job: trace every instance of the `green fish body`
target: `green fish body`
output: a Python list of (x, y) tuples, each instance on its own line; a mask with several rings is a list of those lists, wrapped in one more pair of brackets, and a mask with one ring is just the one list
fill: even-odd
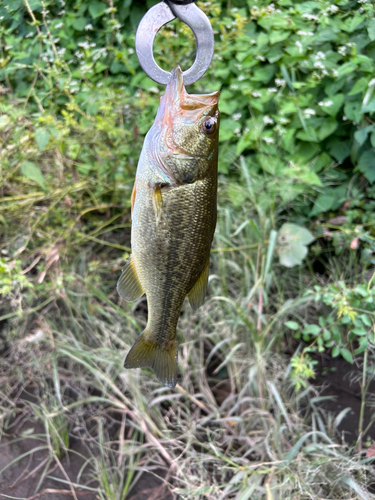
[(177, 380), (177, 343), (176, 327), (184, 299), (187, 295), (194, 310), (202, 304), (207, 286), (210, 250), (216, 224), (218, 140), (219, 122), (218, 102), (219, 92), (208, 95), (188, 95), (184, 87), (182, 72), (178, 66), (172, 72), (171, 80), (162, 98), (155, 122), (146, 137), (138, 165), (132, 197), (132, 230), (131, 235), (132, 253), (127, 261), (117, 286), (120, 296), (128, 301), (136, 300), (146, 293), (148, 304), (148, 325), (138, 338), (129, 352), (125, 361), (125, 368), (151, 367), (161, 382), (170, 387), (175, 387)]

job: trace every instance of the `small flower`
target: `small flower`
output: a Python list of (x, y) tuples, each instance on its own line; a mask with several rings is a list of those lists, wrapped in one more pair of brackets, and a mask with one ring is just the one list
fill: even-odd
[(339, 54), (343, 56), (347, 55), (346, 54), (347, 47), (345, 46), (340, 46), (337, 51), (338, 51)]
[(238, 89), (238, 85), (234, 84), (231, 84), (230, 87), (230, 89), (234, 90)]
[(342, 119), (343, 121), (347, 121), (349, 119), (344, 115)]
[(271, 137), (263, 137), (263, 140), (268, 144), (274, 143), (274, 139)]
[(336, 5), (335, 4), (331, 5), (331, 6), (327, 8), (327, 11), (331, 13), (336, 13), (339, 9), (340, 8)]
[(86, 50), (89, 49), (90, 46), (88, 42), (86, 40), (85, 42), (81, 42), (77, 44), (79, 46)]
[(85, 31), (93, 30), (93, 27), (91, 23), (90, 23), (86, 25), (84, 29), (85, 29)]
[(240, 113), (236, 113), (232, 115), (232, 119), (235, 121), (238, 121), (242, 116), (242, 114)]
[(264, 56), (261, 55), (257, 55), (256, 58), (257, 59), (263, 62), (264, 60), (265, 62), (265, 60)]
[(275, 84), (278, 86), (284, 86), (286, 82), (284, 81), (286, 80), (282, 79), (276, 78), (275, 80)]
[(134, 54), (134, 49), (130, 47), (129, 49), (128, 47), (128, 53), (130, 54)]
[(325, 68), (324, 64), (320, 61), (319, 60), (314, 62), (314, 67), (320, 69), (325, 69)]
[(275, 122), (267, 115), (266, 114), (263, 118), (264, 125), (265, 124), (272, 124)]
[(301, 42), (300, 41), (296, 41), (295, 43), (298, 48), (300, 54), (301, 53), (303, 52), (303, 47)]
[(324, 60), (326, 59), (326, 55), (321, 51), (318, 51), (315, 57), (318, 61), (320, 59)]
[(241, 129), (240, 128), (236, 128), (233, 132), (235, 135), (239, 136), (241, 132)]
[(238, 81), (242, 81), (246, 79), (246, 76), (242, 74), (240, 76), (239, 74)]
[(252, 96), (255, 98), (261, 97), (261, 93), (257, 92), (253, 91), (255, 92), (252, 92)]
[(318, 20), (318, 16), (306, 13), (305, 13), (301, 16), (304, 18), (311, 20)]
[(300, 30), (296, 32), (298, 33), (296, 34), (303, 36), (314, 36), (314, 33), (312, 32), (307, 32)]
[(306, 117), (310, 117), (311, 116), (316, 115), (316, 111), (314, 109), (308, 108), (304, 110), (304, 115), (305, 113)]
[(58, 29), (62, 27), (63, 26), (63, 22), (60, 22), (54, 26), (56, 27), (54, 28)]
[(159, 93), (159, 89), (155, 86), (151, 87), (149, 89), (150, 92), (155, 93)]
[(273, 87), (269, 88), (267, 90), (268, 93), (275, 93), (277, 92), (277, 88)]
[(289, 120), (283, 117), (282, 116), (279, 120), (281, 124), (285, 125), (289, 123)]
[(328, 101), (321, 101), (317, 104), (319, 104), (319, 106), (324, 107), (329, 107), (334, 103), (330, 100), (326, 100)]

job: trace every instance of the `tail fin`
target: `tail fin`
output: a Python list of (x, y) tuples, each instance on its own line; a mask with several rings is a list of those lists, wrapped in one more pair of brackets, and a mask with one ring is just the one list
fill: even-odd
[(165, 385), (171, 388), (175, 388), (177, 381), (177, 339), (173, 342), (172, 346), (167, 349), (160, 348), (155, 341), (151, 341), (146, 339), (143, 332), (134, 343), (125, 360), (124, 367), (128, 369), (131, 368), (148, 367), (152, 368), (158, 379)]

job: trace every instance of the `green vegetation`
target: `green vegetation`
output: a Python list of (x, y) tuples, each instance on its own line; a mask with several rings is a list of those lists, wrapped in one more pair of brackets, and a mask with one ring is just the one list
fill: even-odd
[[(156, 1), (16, 0), (0, 2), (0, 295), (0, 427), (2, 434), (16, 440), (11, 423), (28, 419), (44, 428), (43, 434), (33, 435), (47, 455), (39, 471), (39, 487), (68, 454), (77, 454), (70, 444), (78, 437), (85, 446), (84, 463), (75, 480), (65, 480), (64, 488), (94, 492), (103, 500), (126, 500), (144, 470), (164, 470), (167, 488), (181, 499), (291, 500), (320, 499), (341, 500), (374, 498), (367, 488), (375, 480), (370, 458), (365, 457), (369, 428), (364, 427), (364, 411), (373, 374), (375, 313), (375, 7), (369, 0), (332, 2), (324, 1), (219, 0), (199, 3), (212, 20), (217, 50), (208, 74), (188, 91), (208, 92), (221, 88), (221, 135), (218, 225), (213, 248), (207, 302), (194, 315), (187, 304), (179, 324), (179, 384), (174, 392), (161, 386), (150, 370), (123, 370), (124, 356), (145, 324), (144, 302), (123, 304), (114, 287), (130, 248), (130, 194), (143, 138), (154, 119), (162, 88), (143, 75), (134, 52), (134, 32), (142, 14)], [(336, 430), (347, 410), (332, 416), (320, 408), (321, 397), (311, 383), (320, 355), (345, 358), (350, 371), (354, 362), (362, 371), (362, 402), (357, 442), (345, 442)], [(188, 68), (194, 56), (194, 40), (189, 28), (176, 21), (165, 27), (156, 40), (155, 51), (159, 64), (169, 69), (172, 61)], [(86, 469), (98, 483), (94, 486), (83, 479)]]

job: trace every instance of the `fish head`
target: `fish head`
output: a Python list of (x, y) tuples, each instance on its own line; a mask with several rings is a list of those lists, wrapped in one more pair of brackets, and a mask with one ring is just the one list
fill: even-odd
[(195, 159), (210, 160), (217, 157), (219, 126), (220, 118), (218, 109), (219, 91), (204, 95), (188, 94), (183, 83), (183, 76), (182, 71), (178, 65), (172, 71), (170, 81), (166, 88), (166, 92), (162, 97), (155, 122), (153, 127), (156, 140), (155, 147), (157, 155), (164, 162), (177, 162), (182, 159)]

